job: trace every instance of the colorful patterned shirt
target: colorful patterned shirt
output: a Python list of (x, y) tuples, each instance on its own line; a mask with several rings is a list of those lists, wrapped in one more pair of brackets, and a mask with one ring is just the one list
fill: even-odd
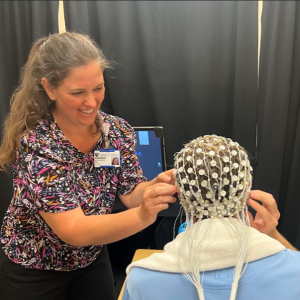
[(110, 147), (120, 150), (122, 160), (120, 167), (112, 168), (94, 168), (94, 150), (104, 148), (104, 138), (100, 138), (90, 153), (83, 153), (77, 150), (66, 138), (53, 117), (48, 120), (41, 121), (35, 128), (21, 138), (21, 148), (16, 153), (15, 159), (12, 163), (14, 195), (10, 205), (5, 215), (1, 231), (1, 241), (4, 251), (11, 260), (28, 268), (48, 270), (69, 271), (85, 267), (93, 262), (101, 252), (102, 246), (90, 246), (76, 247), (62, 241), (51, 229), (38, 212), (58, 213), (81, 207), (85, 215), (99, 215), (111, 213), (116, 194), (129, 194), (140, 183), (147, 180), (142, 173), (138, 160), (135, 154), (135, 145), (136, 141), (134, 131), (127, 122), (120, 118), (101, 112), (104, 122), (108, 123), (110, 127), (109, 133)]

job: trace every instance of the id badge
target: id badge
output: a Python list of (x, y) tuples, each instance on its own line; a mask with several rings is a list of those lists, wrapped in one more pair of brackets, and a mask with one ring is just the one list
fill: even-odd
[(101, 167), (107, 167), (111, 168), (120, 167), (121, 159), (120, 151), (115, 149), (98, 149), (94, 151), (94, 167), (98, 168)]

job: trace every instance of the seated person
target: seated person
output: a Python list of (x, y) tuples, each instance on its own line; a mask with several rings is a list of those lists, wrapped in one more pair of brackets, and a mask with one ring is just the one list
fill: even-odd
[[(128, 275), (123, 300), (161, 300), (182, 300), (186, 299), (193, 300), (254, 300), (258, 299), (283, 300), (293, 300), (300, 299), (300, 253), (280, 235), (276, 228), (279, 214), (275, 200), (271, 195), (260, 191), (250, 191), (252, 182), (251, 168), (247, 154), (244, 148), (237, 143), (228, 138), (212, 135), (197, 138), (186, 145), (175, 157), (175, 165), (174, 172), (180, 201), (186, 215), (187, 223), (185, 231), (181, 233), (171, 242), (166, 245), (163, 253), (156, 253), (145, 259), (140, 260), (129, 265), (127, 269)], [(257, 212), (255, 219), (247, 212), (247, 201)], [(263, 205), (249, 198), (249, 194), (253, 199), (261, 201)]]

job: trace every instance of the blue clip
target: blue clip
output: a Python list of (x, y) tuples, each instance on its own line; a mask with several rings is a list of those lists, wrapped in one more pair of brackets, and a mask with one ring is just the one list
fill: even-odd
[(187, 224), (187, 222), (185, 222), (181, 224), (178, 230), (178, 234), (179, 234), (185, 231)]

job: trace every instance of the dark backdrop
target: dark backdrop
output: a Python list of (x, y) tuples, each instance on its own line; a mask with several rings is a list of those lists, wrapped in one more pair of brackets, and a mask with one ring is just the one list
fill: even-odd
[(213, 133), (234, 138), (247, 148), (251, 153), (255, 153), (255, 136), (257, 85), (257, 2), (229, 1), (65, 1), (66, 26), (68, 30), (73, 30), (90, 34), (100, 45), (108, 57), (118, 61), (118, 67), (106, 74), (106, 90), (108, 94), (103, 109), (124, 118), (133, 126), (159, 125), (164, 127), (166, 142), (167, 165), (173, 166), (173, 154), (182, 148), (182, 144), (200, 135)]
[(300, 249), (300, 202), (299, 198), (300, 166), (300, 117), (299, 113), (300, 99), (300, 3), (296, 1), (263, 1), (261, 51), (260, 60), (258, 126), (258, 155), (259, 161), (255, 179), (258, 187), (272, 193), (277, 201), (281, 215), (279, 226), (281, 233), (286, 236), (291, 243)]

